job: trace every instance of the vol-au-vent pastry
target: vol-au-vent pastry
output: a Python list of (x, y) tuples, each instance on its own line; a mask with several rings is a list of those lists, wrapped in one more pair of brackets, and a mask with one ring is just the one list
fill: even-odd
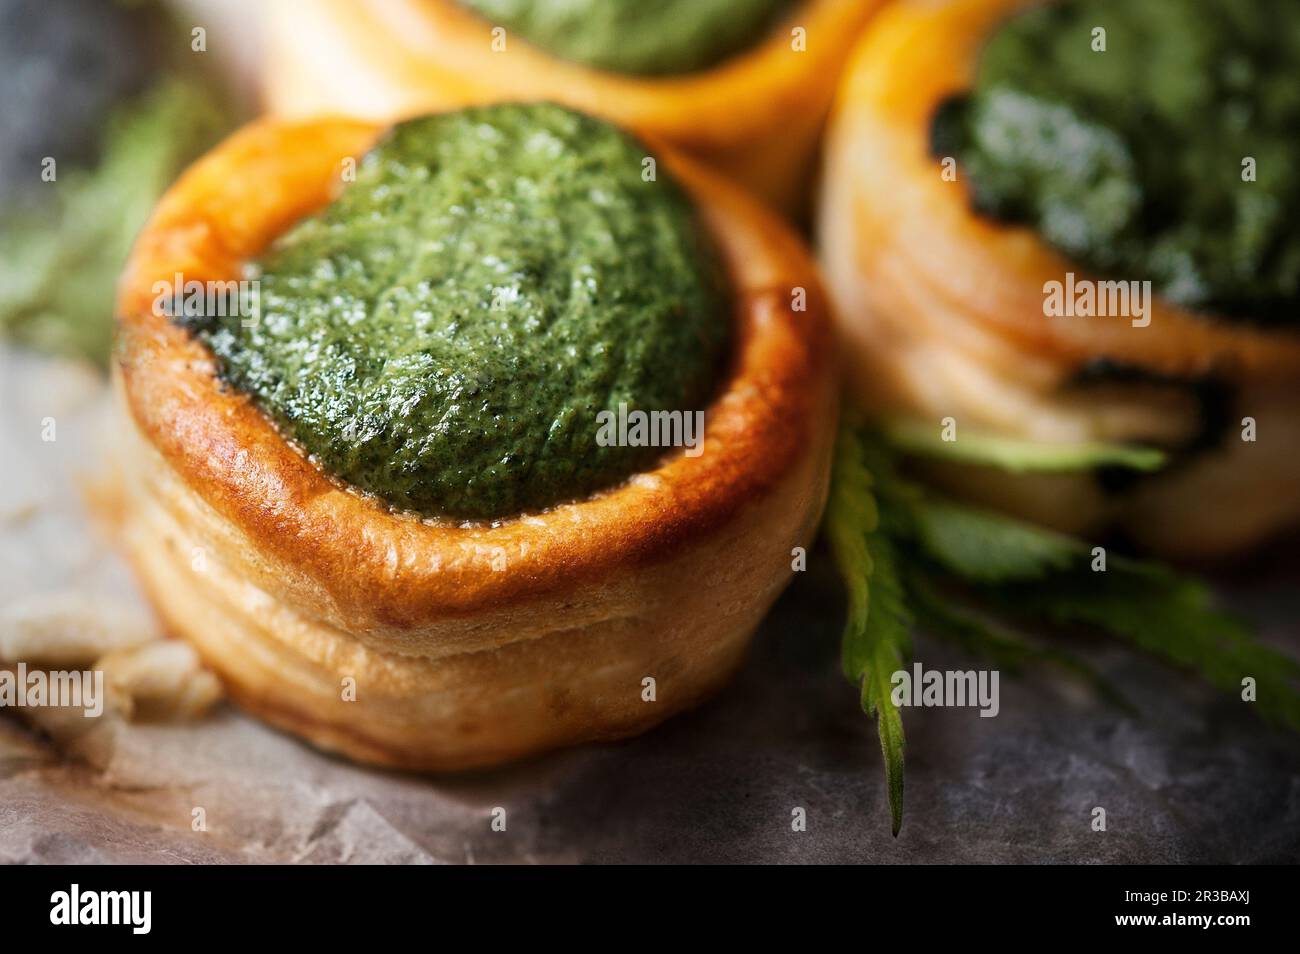
[[(699, 701), (733, 672), (756, 625), (790, 577), (792, 548), (809, 545), (824, 503), (836, 390), (826, 351), (827, 321), (814, 267), (799, 240), (748, 196), (666, 147), (646, 144), (607, 122), (554, 104), (503, 104), (419, 117), (387, 128), (349, 120), (261, 121), (239, 132), (192, 167), (165, 196), (138, 241), (121, 282), (115, 375), (123, 437), (126, 548), (163, 620), (196, 647), (239, 703), (271, 722), (359, 760), (433, 771), (485, 765), (580, 741), (632, 735)], [(253, 292), (221, 299), (211, 288)]]
[(709, 162), (781, 208), (795, 209), (805, 197), (816, 145), (839, 72), (857, 33), (884, 0), (521, 0), (308, 0), (273, 4), (269, 11), (265, 84), (267, 103), (273, 113), (294, 117), (341, 114), (379, 121), (472, 104), (536, 99), (562, 102), (663, 140)]
[(1300, 184), (1295, 176), (1300, 108), (1300, 8), (1282, 0), (1243, 5), (1232, 0), (1068, 0), (1048, 4), (1011, 0), (952, 0), (896, 5), (877, 18), (852, 56), (830, 125), (819, 229), (820, 249), (848, 353), (850, 385), (867, 405), (897, 422), (961, 441), (963, 434), (1047, 448), (1134, 447), (1162, 453), (1164, 464), (1150, 472), (1105, 467), (1067, 473), (1008, 473), (990, 468), (935, 464), (932, 475), (963, 494), (1079, 533), (1119, 532), (1156, 551), (1187, 558), (1217, 557), (1260, 542), (1300, 520), (1300, 262)]

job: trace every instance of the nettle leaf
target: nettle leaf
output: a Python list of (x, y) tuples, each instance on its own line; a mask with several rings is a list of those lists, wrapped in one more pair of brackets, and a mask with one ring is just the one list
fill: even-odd
[(914, 515), (918, 544), (924, 555), (976, 588), (976, 592), (1005, 616), (1058, 625), (1083, 625), (1106, 632), (1164, 660), (1193, 671), (1218, 688), (1237, 693), (1247, 675), (1257, 680), (1260, 714), (1300, 730), (1300, 662), (1257, 642), (1244, 622), (1216, 608), (1211, 590), (1202, 582), (1155, 562), (1111, 555), (1106, 572), (1092, 572), (1087, 545), (1072, 537), (1011, 517), (942, 500), (926, 500)]
[(1300, 732), (1300, 661), (1256, 641), (1246, 623), (1216, 608), (1211, 591), (1202, 583), (1151, 564), (1112, 559), (1106, 573), (1092, 573), (1086, 569), (1035, 584), (1009, 587), (998, 595), (1009, 611), (1032, 615), (1053, 624), (1090, 625), (1168, 662), (1191, 671), (1219, 689), (1238, 694), (1246, 677), (1256, 679), (1258, 711), (1266, 718)]
[[(1300, 731), (1300, 662), (1257, 642), (1242, 622), (1216, 608), (1209, 587), (1157, 563), (1110, 555), (1106, 572), (1092, 572), (1090, 546), (1079, 539), (1019, 519), (948, 500), (898, 473), (899, 452), (880, 434), (848, 421), (840, 431), (824, 528), (848, 594), (848, 616), (841, 645), (845, 673), (859, 689), (864, 710), (876, 720), (886, 771), (894, 835), (901, 826), (905, 743), (901, 715), (891, 700), (892, 674), (907, 664), (914, 621), (1013, 673), (1037, 662), (1057, 666), (1087, 681), (1099, 695), (1131, 711), (1131, 707), (1087, 664), (1069, 653), (1040, 646), (1026, 637), (1027, 627), (1083, 626), (1107, 633), (1159, 658), (1195, 672), (1215, 686), (1236, 693), (1247, 676), (1256, 680), (1258, 707), (1264, 716)], [(1079, 453), (1072, 459), (1092, 465), (1121, 463), (1124, 455)], [(998, 444), (984, 446), (982, 462), (1021, 460)]]
[(112, 309), (113, 288), (136, 234), (149, 215), (162, 191), (189, 160), (213, 142), (229, 123), (212, 90), (198, 80), (171, 78), (117, 109), (109, 121), (102, 158), (93, 170), (70, 170), (58, 180), (50, 204), (14, 213), (0, 209), (0, 333), (40, 350), (83, 357), (101, 366), (108, 361), (113, 324)]
[(1120, 467), (1147, 472), (1160, 469), (1168, 461), (1165, 452), (1155, 448), (1103, 442), (1089, 442), (1058, 444), (963, 431), (957, 440), (942, 441), (938, 428), (930, 423), (907, 419), (887, 422), (883, 426), (884, 437), (895, 447), (908, 454), (949, 460), (954, 462), (994, 467), (1014, 473), (1029, 472), (1062, 473), (1106, 467)]
[(964, 604), (950, 594), (940, 592), (923, 571), (914, 571), (908, 576), (907, 590), (919, 622), (926, 631), (947, 639), (969, 653), (987, 659), (1000, 670), (1017, 676), (1033, 665), (1044, 665), (1056, 668), (1082, 681), (1102, 698), (1126, 712), (1135, 713), (1134, 707), (1091, 666), (1078, 656), (1060, 649), (1041, 646), (1027, 640), (1023, 633), (1005, 625), (1005, 620), (989, 618), (988, 610)]
[(893, 833), (896, 837), (901, 829), (904, 779), (905, 743), (900, 710), (894, 705), (891, 694), (893, 674), (902, 668), (911, 651), (911, 632), (913, 621), (898, 573), (892, 548), (886, 538), (878, 536), (870, 544), (874, 563), (871, 581), (871, 604), (863, 630), (845, 628), (843, 657), (847, 676), (861, 686), (861, 701), (865, 713), (876, 717), (882, 753), (885, 762)]
[(882, 531), (872, 475), (865, 463), (870, 451), (852, 427), (845, 427), (838, 442), (833, 480), (826, 521), (827, 535), (848, 594), (848, 617), (842, 639), (842, 658), (845, 674), (860, 690), (863, 710), (875, 718), (885, 766), (893, 834), (901, 829), (905, 746), (901, 715), (891, 698), (892, 678), (910, 652), (912, 620), (889, 539)]
[(990, 583), (1041, 578), (1050, 573), (1068, 569), (1079, 564), (1089, 553), (1085, 545), (1075, 538), (998, 514), (938, 499), (926, 499), (917, 506), (914, 516), (918, 545), (935, 561), (965, 580)]

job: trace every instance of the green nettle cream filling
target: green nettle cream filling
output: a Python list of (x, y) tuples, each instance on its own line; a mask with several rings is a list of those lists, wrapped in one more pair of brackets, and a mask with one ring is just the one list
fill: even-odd
[(792, 5), (792, 0), (458, 0), (463, 5), (506, 30), (507, 51), (511, 33), (561, 58), (606, 70), (630, 74), (658, 75), (686, 73), (710, 67), (758, 43)]
[(1300, 125), (1300, 22), (1292, 0), (1070, 0), (1021, 13), (1005, 23), (986, 44), (970, 94), (944, 104), (936, 117), (933, 144), (936, 155), (956, 155), (977, 209), (995, 218), (1032, 225), (1051, 245), (1098, 272), (1134, 280), (1151, 280), (1155, 290), (1174, 302), (1227, 317), (1269, 324), (1295, 324), (1300, 299), (1300, 184), (1296, 138)]
[(612, 125), (552, 104), (493, 106), (422, 118), (398, 125), (357, 166), (356, 177), (327, 208), (285, 233), (247, 276), (260, 281), (261, 318), (204, 317), (193, 324), (217, 357), (222, 378), (253, 397), (285, 433), (336, 476), (397, 506), (433, 516), (489, 520), (540, 509), (613, 485), (664, 455), (665, 448), (599, 437), (604, 422), (632, 411), (703, 411), (715, 393), (731, 334), (732, 306), (720, 262), (687, 197), (662, 169), (648, 177), (645, 146)]

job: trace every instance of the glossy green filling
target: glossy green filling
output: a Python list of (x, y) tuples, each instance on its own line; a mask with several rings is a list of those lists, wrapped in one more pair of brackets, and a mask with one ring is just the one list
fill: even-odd
[(977, 210), (1004, 220), (1032, 225), (1051, 244), (1078, 262), (1110, 276), (1152, 281), (1156, 292), (1185, 306), (1261, 323), (1295, 323), (1300, 299), (1300, 149), (1300, 9), (1293, 0), (1069, 0), (1020, 13), (1001, 27), (985, 46), (971, 93), (944, 105), (935, 120), (935, 152), (957, 156)]
[(758, 43), (791, 5), (791, 0), (458, 0), (495, 25), (506, 28), (507, 53), (511, 33), (561, 58), (610, 71), (632, 74), (674, 74), (706, 69)]
[(261, 319), (254, 327), (237, 317), (204, 319), (197, 330), (219, 359), (222, 377), (247, 393), (331, 473), (396, 505), (431, 515), (486, 519), (536, 510), (612, 485), (666, 453), (662, 446), (600, 446), (598, 413), (620, 409), (701, 411), (709, 403), (730, 334), (731, 310), (718, 262), (688, 199), (662, 168), (647, 182), (644, 146), (610, 124), (551, 104), (476, 108), (402, 123), (359, 162), (356, 178), (329, 207), (286, 232), (249, 276), (260, 280)]

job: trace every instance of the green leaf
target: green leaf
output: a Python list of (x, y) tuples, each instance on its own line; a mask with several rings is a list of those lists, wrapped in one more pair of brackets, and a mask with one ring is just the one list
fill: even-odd
[(968, 652), (986, 658), (1001, 670), (1017, 676), (1033, 663), (1053, 666), (1081, 680), (1102, 698), (1129, 713), (1136, 712), (1131, 704), (1083, 659), (1065, 651), (1037, 645), (978, 614), (976, 610), (961, 604), (946, 594), (941, 594), (924, 572), (915, 570), (907, 576), (907, 591), (920, 623), (926, 631), (948, 639)]
[(0, 332), (40, 350), (84, 357), (100, 365), (107, 361), (111, 341), (114, 288), (132, 242), (163, 190), (186, 162), (214, 140), (226, 123), (209, 90), (197, 81), (168, 79), (138, 99), (120, 107), (109, 121), (102, 160), (94, 170), (71, 170), (59, 179), (51, 202), (36, 209), (0, 215)]
[(984, 583), (1035, 579), (1078, 565), (1089, 553), (1085, 545), (1075, 538), (999, 514), (939, 499), (927, 499), (917, 504), (914, 516), (917, 542), (927, 555), (962, 579)]
[(848, 617), (842, 639), (842, 660), (846, 676), (859, 687), (864, 711), (875, 718), (886, 772), (892, 831), (896, 837), (901, 828), (903, 799), (905, 742), (900, 712), (891, 699), (891, 679), (909, 653), (912, 621), (890, 540), (881, 530), (881, 515), (866, 461), (872, 453), (851, 426), (844, 427), (838, 443), (826, 523), (827, 535), (848, 595)]
[(1257, 641), (1242, 621), (1217, 609), (1206, 585), (1156, 565), (1113, 557), (1106, 572), (1092, 572), (1087, 567), (1036, 583), (1005, 588), (998, 595), (1003, 606), (1013, 612), (1032, 616), (1057, 624), (1080, 624), (1095, 627), (1162, 659), (1189, 670), (1224, 691), (1240, 695), (1243, 677), (1255, 678), (1258, 694), (1256, 703), (1262, 716), (1300, 732), (1300, 662)]
[(1109, 633), (1165, 660), (1193, 671), (1217, 687), (1239, 694), (1244, 676), (1257, 681), (1259, 709), (1265, 716), (1300, 730), (1300, 662), (1256, 642), (1241, 622), (1215, 608), (1208, 587), (1158, 564), (1109, 555), (1107, 570), (1093, 572), (1091, 547), (1079, 539), (1020, 520), (938, 497), (898, 473), (897, 453), (878, 435), (848, 421), (839, 436), (824, 529), (849, 596), (842, 650), (844, 671), (859, 689), (864, 710), (876, 719), (886, 771), (894, 834), (901, 826), (905, 743), (900, 710), (891, 702), (892, 674), (902, 668), (910, 652), (914, 617), (932, 631), (992, 659), (1012, 673), (1033, 662), (1059, 666), (1087, 681), (1104, 697), (1126, 708), (1132, 708), (1093, 670), (1072, 654), (1042, 647), (1027, 639), (1022, 627), (1002, 625), (1007, 620), (1050, 625), (1082, 625)]
[(911, 419), (898, 419), (883, 424), (884, 435), (891, 444), (908, 454), (949, 460), (954, 462), (993, 467), (1015, 473), (1032, 472), (1063, 473), (1106, 467), (1122, 467), (1140, 471), (1156, 471), (1166, 464), (1167, 454), (1156, 448), (1101, 442), (1085, 442), (1070, 444), (1039, 442), (964, 431), (953, 441), (942, 441), (939, 429), (932, 424)]
[[(1015, 518), (946, 501), (924, 499), (913, 514), (917, 545), (925, 557), (977, 588), (977, 592), (1006, 616), (1037, 620), (1056, 625), (1084, 625), (1106, 632), (1162, 659), (1192, 671), (1220, 689), (1239, 694), (1244, 676), (1256, 678), (1260, 714), (1300, 731), (1300, 693), (1296, 684), (1300, 661), (1258, 643), (1241, 621), (1216, 609), (1208, 586), (1157, 563), (1110, 554), (1105, 571), (1092, 571), (1089, 546), (1075, 538)], [(952, 630), (955, 621), (943, 619), (931, 605), (924, 621)], [(910, 588), (914, 604), (923, 596), (918, 585)]]
[(846, 626), (842, 656), (847, 676), (861, 687), (861, 702), (865, 712), (876, 718), (882, 754), (885, 763), (893, 835), (898, 836), (902, 821), (905, 743), (900, 710), (892, 703), (892, 674), (902, 669), (911, 649), (912, 618), (898, 573), (892, 548), (886, 538), (877, 535), (870, 543), (872, 558), (870, 604), (863, 627)]

